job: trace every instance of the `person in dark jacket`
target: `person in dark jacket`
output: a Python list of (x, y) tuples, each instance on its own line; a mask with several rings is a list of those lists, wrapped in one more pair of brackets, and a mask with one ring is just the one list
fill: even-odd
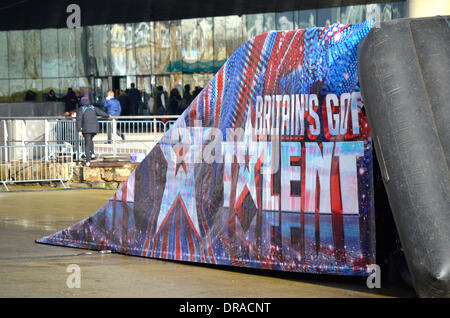
[(198, 86), (196, 86), (192, 95), (192, 98), (195, 99), (199, 94), (202, 90), (202, 87)]
[(169, 115), (176, 115), (179, 111), (179, 106), (181, 99), (180, 93), (179, 92), (177, 88), (173, 88), (170, 93), (169, 104), (169, 110), (168, 108)]
[(26, 92), (25, 101), (36, 101), (37, 97), (37, 94), (32, 91), (33, 90), (29, 90)]
[(131, 89), (129, 89), (128, 94), (128, 98), (129, 106), (130, 116), (135, 116), (138, 114), (138, 110), (139, 104), (141, 101), (141, 93), (135, 88), (135, 84), (133, 83), (131, 83)]
[(125, 91), (120, 91), (118, 99), (120, 103), (122, 112), (121, 113), (122, 116), (128, 116), (129, 114), (129, 109), (128, 96)]
[(185, 110), (191, 103), (193, 99), (191, 94), (190, 91), (190, 85), (188, 84), (187, 83), (184, 87), (183, 97), (179, 104), (179, 109), (178, 114), (182, 114)]
[(73, 88), (68, 88), (67, 94), (63, 97), (63, 99), (65, 103), (65, 112), (69, 112), (77, 108), (78, 99), (75, 93), (72, 89)]
[(109, 118), (108, 114), (97, 108), (92, 105), (87, 97), (81, 97), (81, 106), (77, 112), (77, 128), (79, 135), (84, 137), (85, 148), (86, 162), (86, 166), (90, 166), (90, 161), (94, 156), (94, 150), (93, 139), (95, 135), (99, 132), (99, 127), (98, 123), (97, 116), (100, 116), (105, 118)]
[(56, 101), (58, 100), (56, 95), (53, 89), (51, 90), (47, 93), (46, 100), (47, 101)]
[(158, 116), (167, 115), (167, 109), (166, 96), (164, 91), (163, 86), (158, 86), (158, 91), (156, 97), (156, 102), (157, 114), (160, 115)]
[(189, 106), (193, 99), (193, 97), (190, 91), (191, 89), (190, 85), (188, 84), (187, 83), (184, 87), (183, 98), (184, 99), (186, 100), (187, 106), (188, 104)]

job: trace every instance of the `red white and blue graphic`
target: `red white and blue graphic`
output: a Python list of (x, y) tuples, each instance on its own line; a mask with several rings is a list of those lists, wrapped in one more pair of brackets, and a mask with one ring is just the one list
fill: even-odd
[(372, 21), (355, 25), (332, 25), (328, 27), (286, 31), (271, 31), (258, 36), (243, 44), (230, 58), (111, 199), (93, 215), (63, 230), (40, 239), (41, 243), (101, 250), (108, 249), (124, 254), (183, 261), (289, 271), (346, 275), (368, 275), (367, 265), (375, 263), (375, 240), (371, 135), (358, 86), (357, 65), (357, 45), (370, 30)]

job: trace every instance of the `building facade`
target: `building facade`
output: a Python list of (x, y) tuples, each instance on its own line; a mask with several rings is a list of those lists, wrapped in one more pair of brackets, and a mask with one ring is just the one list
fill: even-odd
[(162, 85), (166, 91), (176, 87), (181, 91), (185, 84), (204, 87), (227, 59), (242, 43), (257, 35), (270, 30), (285, 30), (329, 25), (334, 23), (351, 24), (368, 20), (383, 21), (405, 17), (406, 2), (383, 3), (287, 12), (213, 17), (192, 19), (86, 26), (74, 29), (63, 28), (55, 29), (0, 31), (0, 102), (24, 101), (27, 89), (37, 94), (37, 100), (45, 100), (46, 93), (53, 89), (59, 97), (63, 96), (70, 86), (81, 95), (92, 92), (96, 103), (101, 103), (108, 89), (125, 90), (132, 83), (136, 83), (137, 88), (144, 92), (144, 106), (155, 85)]

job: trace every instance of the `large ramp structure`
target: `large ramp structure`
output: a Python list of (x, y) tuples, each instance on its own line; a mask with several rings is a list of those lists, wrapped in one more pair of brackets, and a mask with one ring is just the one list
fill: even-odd
[(347, 275), (368, 275), (375, 261), (375, 242), (371, 136), (358, 87), (357, 64), (357, 44), (370, 30), (372, 23), (367, 22), (355, 25), (332, 25), (328, 27), (264, 33), (245, 43), (236, 51), (111, 199), (93, 215), (65, 229), (37, 240), (41, 243), (99, 250), (108, 249), (118, 253), (163, 259), (301, 272)]
[(360, 44), (358, 60), (361, 86), (368, 116), (374, 135), (374, 141), (387, 194), (408, 266), (411, 272), (416, 292), (420, 296), (430, 297), (435, 296), (450, 297), (450, 175), (449, 171), (450, 145), (450, 16), (416, 19), (403, 19), (382, 23), (380, 27), (372, 29), (369, 34)]

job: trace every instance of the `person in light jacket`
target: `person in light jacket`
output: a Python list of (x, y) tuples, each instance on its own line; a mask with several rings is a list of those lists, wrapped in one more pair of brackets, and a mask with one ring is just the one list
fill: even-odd
[(105, 103), (104, 102), (104, 107), (105, 107), (109, 115), (116, 116), (120, 116), (121, 114), (121, 105), (119, 101), (119, 100), (114, 97), (114, 92), (112, 91), (108, 91)]
[[(119, 100), (114, 97), (114, 92), (112, 91), (108, 91), (105, 103), (104, 104), (105, 109), (106, 107), (107, 113), (111, 116), (120, 116), (122, 111), (121, 104)], [(121, 124), (117, 123), (116, 130), (117, 135), (121, 137), (123, 141), (124, 139), (125, 141), (125, 136), (121, 133), (120, 129), (120, 125)], [(108, 130), (108, 143), (111, 143), (112, 139), (112, 125)]]

